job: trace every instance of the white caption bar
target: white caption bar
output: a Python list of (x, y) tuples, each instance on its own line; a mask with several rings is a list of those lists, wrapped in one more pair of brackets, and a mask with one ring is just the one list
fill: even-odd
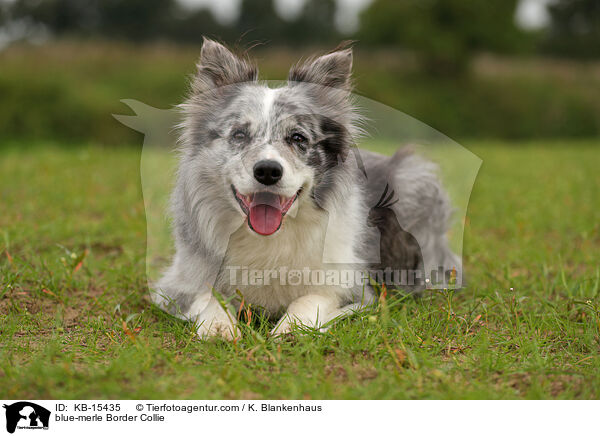
[(517, 401), (298, 401), (292, 400), (278, 401), (244, 400), (220, 401), (119, 400), (109, 401), (0, 400), (4, 407), (0, 424), (0, 434), (41, 435), (34, 430), (43, 430), (42, 435), (98, 435), (115, 434), (176, 435), (178, 431), (193, 431), (197, 434), (232, 434), (237, 431), (244, 435), (261, 434), (306, 435), (341, 434), (380, 435), (397, 434), (479, 434), (504, 436), (508, 433), (553, 435), (598, 433), (597, 423), (593, 423), (600, 405), (598, 401)]

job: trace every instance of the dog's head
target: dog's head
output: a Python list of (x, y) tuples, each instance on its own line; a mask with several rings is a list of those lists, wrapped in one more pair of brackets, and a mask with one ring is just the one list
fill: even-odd
[(258, 81), (258, 69), (246, 58), (237, 56), (221, 44), (205, 39), (202, 49), (197, 72), (192, 82), (191, 95), (182, 106), (185, 116), (182, 139), (183, 151), (182, 166), (193, 162), (205, 186), (209, 184), (227, 190), (228, 206), (246, 218), (249, 228), (261, 235), (271, 235), (279, 230), (286, 214), (297, 211), (306, 202), (320, 202), (335, 181), (335, 171), (346, 158), (357, 132), (357, 115), (351, 101), (351, 82), (352, 52), (350, 48), (341, 48), (328, 54), (308, 60), (292, 67), (286, 84), (273, 89)]

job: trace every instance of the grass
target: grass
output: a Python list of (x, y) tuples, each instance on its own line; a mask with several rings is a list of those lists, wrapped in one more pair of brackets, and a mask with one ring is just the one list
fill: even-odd
[(464, 260), (470, 283), (462, 292), (431, 292), (418, 299), (388, 298), (371, 311), (340, 322), (326, 334), (308, 333), (277, 343), (268, 337), (269, 324), (255, 319), (236, 343), (197, 340), (191, 325), (167, 316), (148, 304), (145, 273), (146, 227), (139, 175), (139, 148), (110, 149), (89, 145), (68, 149), (49, 144), (9, 144), (0, 157), (1, 212), (0, 219), (0, 398), (234, 398), (365, 399), (466, 398), (489, 399), (528, 398), (600, 398), (600, 231), (600, 181), (596, 173), (600, 162), (597, 141), (556, 141), (552, 143), (475, 143), (468, 146), (484, 160), (471, 198), (465, 235)]

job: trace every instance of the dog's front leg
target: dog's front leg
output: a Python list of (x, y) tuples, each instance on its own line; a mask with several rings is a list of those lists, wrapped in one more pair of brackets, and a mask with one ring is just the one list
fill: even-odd
[(308, 294), (297, 299), (292, 302), (285, 313), (271, 333), (276, 336), (288, 333), (297, 325), (301, 325), (313, 328), (320, 328), (326, 323), (332, 319), (331, 314), (336, 313), (339, 309), (339, 302), (337, 296), (332, 296), (313, 294)]
[(153, 288), (152, 297), (156, 305), (169, 313), (182, 319), (195, 322), (198, 327), (198, 335), (204, 339), (213, 336), (219, 336), (230, 340), (237, 336), (237, 322), (232, 310), (226, 304), (222, 305), (212, 292), (212, 286), (199, 287), (197, 283), (206, 283), (215, 284), (219, 269), (219, 264), (203, 258), (184, 252), (184, 254), (176, 257), (175, 261)]
[(160, 293), (154, 293), (153, 298), (158, 307), (181, 319), (194, 322), (197, 327), (197, 333), (201, 339), (206, 339), (213, 337), (221, 337), (230, 341), (238, 335), (238, 330), (236, 317), (231, 309), (228, 305), (224, 305), (207, 289), (200, 291), (186, 293), (184, 292), (167, 292), (163, 288)]

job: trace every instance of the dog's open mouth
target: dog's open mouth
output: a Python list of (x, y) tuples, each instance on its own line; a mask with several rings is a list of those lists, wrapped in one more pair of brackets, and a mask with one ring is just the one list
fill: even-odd
[(261, 235), (270, 235), (276, 232), (281, 226), (284, 217), (300, 194), (302, 189), (298, 190), (294, 196), (290, 197), (286, 197), (269, 192), (258, 192), (247, 195), (243, 195), (237, 191), (235, 187), (231, 185), (232, 191), (242, 210), (248, 216), (248, 225), (252, 230)]

